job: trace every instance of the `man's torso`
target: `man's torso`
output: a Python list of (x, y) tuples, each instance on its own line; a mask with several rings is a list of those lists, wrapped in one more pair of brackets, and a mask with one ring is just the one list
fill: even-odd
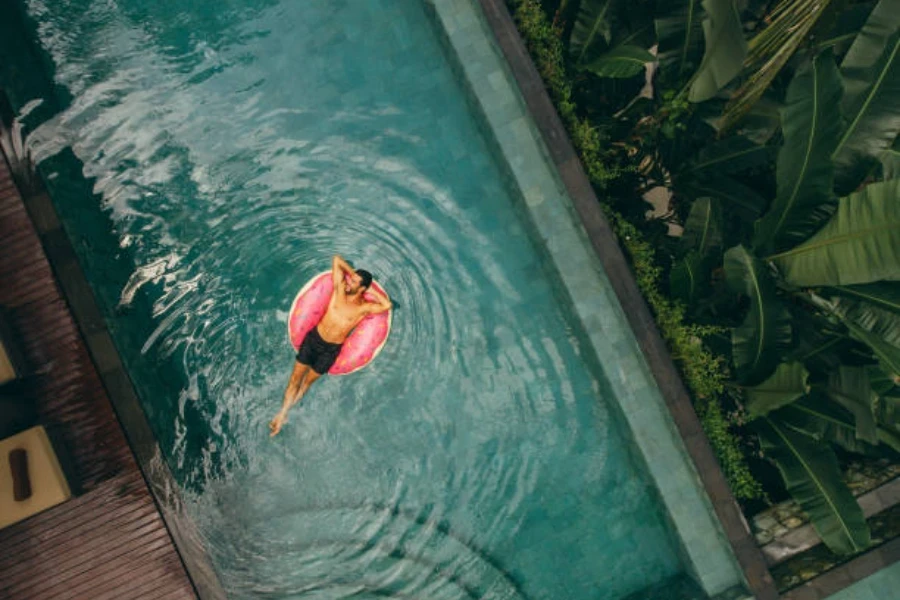
[(333, 293), (327, 310), (317, 327), (320, 335), (324, 341), (331, 343), (343, 343), (353, 330), (365, 316), (365, 305), (350, 301), (346, 298), (341, 298), (337, 293)]

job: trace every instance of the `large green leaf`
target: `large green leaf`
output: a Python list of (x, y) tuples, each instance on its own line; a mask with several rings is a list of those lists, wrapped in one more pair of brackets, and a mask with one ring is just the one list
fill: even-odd
[[(740, 125), (735, 130), (755, 143), (760, 144), (767, 144), (781, 129), (781, 110), (783, 106), (783, 98), (774, 91), (759, 98), (754, 105), (747, 110), (740, 120)], [(720, 116), (716, 123), (716, 127), (720, 130), (725, 124)]]
[(846, 343), (846, 337), (834, 334), (826, 330), (822, 331), (812, 328), (805, 328), (804, 324), (795, 320), (793, 325), (796, 332), (797, 344), (793, 351), (788, 355), (787, 359), (800, 361), (810, 369), (819, 372), (827, 372), (841, 364), (841, 357), (839, 352)]
[(600, 77), (621, 78), (632, 77), (643, 71), (646, 64), (654, 61), (656, 57), (645, 49), (636, 46), (626, 45), (612, 47), (609, 51), (603, 53), (585, 65), (585, 69)]
[(877, 396), (882, 397), (884, 396), (900, 398), (900, 380), (887, 374), (877, 366), (869, 366), (867, 369), (869, 376), (870, 385)]
[(750, 418), (754, 419), (765, 415), (797, 400), (809, 392), (810, 388), (807, 382), (809, 373), (800, 362), (791, 362), (779, 364), (773, 375), (757, 386), (745, 388), (744, 392), (747, 400), (746, 408)]
[(759, 216), (765, 208), (767, 200), (751, 188), (726, 175), (719, 174), (709, 170), (695, 175), (679, 178), (676, 182), (676, 190), (693, 197), (709, 196), (720, 200), (725, 207), (744, 218), (750, 220)]
[(892, 146), (884, 151), (881, 156), (882, 172), (882, 176), (883, 180), (900, 179), (900, 136), (894, 142)]
[(871, 350), (875, 358), (879, 363), (882, 370), (891, 377), (900, 376), (900, 348), (889, 343), (877, 334), (869, 330), (862, 324), (851, 319), (856, 314), (837, 310), (834, 302), (825, 299), (810, 293), (810, 299), (813, 304), (842, 323), (848, 330), (852, 338), (866, 346)]
[(690, 250), (696, 250), (699, 254), (704, 255), (722, 247), (721, 214), (720, 204), (717, 200), (707, 197), (695, 199), (685, 223), (684, 232), (681, 239), (683, 248)]
[(896, 442), (900, 435), (900, 397), (894, 396), (879, 396), (876, 402), (875, 411), (877, 420), (881, 425), (879, 429), (880, 439), (886, 444), (900, 452), (900, 448)]
[(833, 168), (829, 157), (841, 133), (840, 99), (842, 91), (840, 77), (831, 52), (826, 51), (797, 71), (787, 91), (786, 105), (782, 112), (784, 143), (778, 154), (776, 174), (777, 178), (776, 198), (768, 212), (756, 224), (754, 247), (765, 253), (786, 249), (805, 241), (833, 214), (838, 201), (833, 195)]
[(692, 204), (681, 240), (681, 248), (680, 255), (673, 265), (670, 277), (670, 290), (673, 296), (690, 306), (708, 289), (712, 270), (715, 265), (720, 264), (722, 248), (721, 211), (718, 201), (706, 197), (698, 199)]
[(801, 399), (778, 410), (772, 417), (793, 429), (822, 441), (832, 442), (849, 451), (864, 454), (869, 454), (873, 452), (872, 446), (856, 437), (856, 427), (852, 413), (821, 396), (813, 395)]
[[(813, 33), (816, 37), (815, 45), (819, 49), (834, 48), (836, 54), (841, 55), (847, 50), (859, 33), (875, 6), (875, 1), (842, 6), (829, 20), (829, 29)], [(825, 17), (817, 24), (816, 29), (820, 29)]]
[(871, 387), (876, 396), (873, 412), (876, 420), (879, 425), (879, 439), (900, 452), (900, 375), (889, 375), (878, 366), (869, 366), (867, 370)]
[(763, 452), (778, 465), (788, 491), (808, 515), (819, 536), (832, 551), (839, 554), (853, 554), (866, 548), (870, 543), (870, 533), (862, 511), (851, 492), (842, 480), (836, 457), (828, 446), (789, 427), (784, 423), (768, 417), (757, 421), (758, 430)]
[(725, 252), (724, 267), (728, 286), (732, 291), (749, 297), (750, 306), (742, 324), (732, 330), (733, 359), (739, 381), (748, 385), (753, 385), (761, 382), (771, 375), (780, 361), (782, 353), (791, 343), (791, 317), (777, 295), (775, 285), (761, 260), (751, 254), (742, 246), (736, 246)]
[(879, 307), (870, 303), (846, 298), (837, 297), (831, 299), (834, 312), (846, 321), (851, 321), (863, 329), (876, 335), (888, 343), (900, 348), (900, 314)]
[(829, 5), (829, 0), (781, 0), (767, 17), (768, 26), (748, 42), (748, 55), (744, 65), (750, 70), (751, 74), (730, 100), (724, 111), (722, 127), (729, 130), (754, 104), (763, 94), (790, 58), (806, 39), (810, 30)]
[(873, 409), (876, 400), (876, 396), (870, 385), (869, 379), (866, 369), (862, 367), (850, 367), (842, 365), (829, 377), (825, 392), (828, 397), (839, 404), (854, 415), (857, 437), (869, 443), (874, 444), (878, 442), (877, 431)]
[(708, 261), (698, 251), (691, 251), (674, 262), (669, 279), (670, 285), (670, 294), (688, 306), (693, 305), (707, 287), (709, 283), (711, 269)]
[(682, 174), (699, 174), (699, 172), (707, 173), (734, 174), (766, 163), (772, 156), (772, 151), (770, 147), (757, 144), (740, 135), (732, 135), (706, 146), (698, 153), (697, 158), (693, 161), (683, 170)]
[(747, 52), (747, 44), (744, 38), (743, 28), (733, 0), (703, 0), (702, 4), (707, 15), (702, 24), (705, 44), (704, 57), (690, 87), (689, 98), (690, 102), (702, 102), (713, 97), (741, 71)]
[(658, 57), (660, 69), (665, 78), (673, 82), (695, 71), (701, 61), (703, 38), (702, 22), (704, 15), (700, 0), (673, 0), (657, 5), (658, 14), (655, 23), (658, 42)]
[(855, 324), (850, 321), (843, 321), (850, 331), (853, 338), (858, 340), (870, 348), (877, 359), (882, 369), (891, 376), (900, 376), (900, 348), (888, 343), (878, 336)]
[(613, 13), (616, 0), (582, 0), (579, 5), (578, 11), (569, 41), (569, 52), (575, 65), (584, 64), (593, 55), (603, 51), (609, 43), (612, 37)]
[(892, 282), (881, 282), (871, 284), (847, 286), (836, 286), (825, 288), (822, 293), (831, 293), (842, 297), (865, 302), (878, 308), (900, 314), (900, 283)]
[(870, 375), (870, 381), (877, 398), (875, 406), (876, 419), (879, 423), (896, 431), (900, 432), (900, 409), (900, 389), (900, 376), (889, 377), (876, 365), (869, 368), (877, 370), (878, 376)]
[(800, 287), (850, 285), (875, 282), (881, 280), (900, 281), (900, 186), (900, 179), (870, 184), (860, 191), (841, 199), (836, 213), (822, 229), (804, 243), (787, 251), (769, 257), (777, 266), (788, 283)]
[(836, 189), (839, 194), (846, 194), (857, 188), (885, 150), (889, 148), (900, 131), (900, 0), (880, 0), (844, 58), (841, 67), (845, 90), (842, 103), (847, 126), (833, 153)]

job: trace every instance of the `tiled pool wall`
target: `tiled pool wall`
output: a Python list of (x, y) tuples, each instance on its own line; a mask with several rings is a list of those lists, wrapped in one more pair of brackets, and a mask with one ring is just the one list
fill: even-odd
[(900, 564), (896, 563), (880, 570), (866, 578), (853, 584), (837, 593), (829, 596), (830, 600), (885, 600), (900, 596)]
[(663, 399), (604, 268), (590, 242), (514, 79), (476, 0), (428, 0), (447, 45), (455, 55), (455, 67), (463, 77), (476, 108), (489, 130), (525, 205), (528, 217), (550, 256), (597, 361), (619, 405), (620, 412), (663, 501), (673, 527), (679, 537), (685, 563), (708, 595), (715, 596), (745, 586), (743, 575)]

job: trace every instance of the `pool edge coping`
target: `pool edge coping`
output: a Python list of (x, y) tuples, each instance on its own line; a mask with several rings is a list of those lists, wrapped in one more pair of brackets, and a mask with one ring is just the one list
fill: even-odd
[[(561, 121), (503, 0), (476, 0), (478, 5), (511, 74), (530, 118), (539, 132), (547, 155), (560, 180), (620, 305), (681, 440), (748, 586), (757, 599), (766, 600), (779, 597), (768, 568), (718, 464), (692, 405), (690, 398), (628, 264)], [(440, 0), (430, 0), (439, 11)]]

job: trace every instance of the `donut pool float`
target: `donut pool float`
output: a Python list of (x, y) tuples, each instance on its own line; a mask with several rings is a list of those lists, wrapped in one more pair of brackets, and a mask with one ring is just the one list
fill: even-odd
[[(334, 364), (327, 372), (332, 375), (344, 375), (357, 371), (372, 361), (382, 349), (390, 332), (393, 309), (385, 312), (369, 315), (362, 320), (346, 339)], [(333, 290), (332, 271), (324, 271), (310, 279), (299, 292), (293, 301), (288, 320), (288, 331), (291, 343), (295, 350), (299, 348), (308, 332), (319, 323), (327, 310)], [(384, 289), (373, 280), (371, 287), (384, 295)], [(373, 297), (366, 293), (363, 298), (373, 302)]]

